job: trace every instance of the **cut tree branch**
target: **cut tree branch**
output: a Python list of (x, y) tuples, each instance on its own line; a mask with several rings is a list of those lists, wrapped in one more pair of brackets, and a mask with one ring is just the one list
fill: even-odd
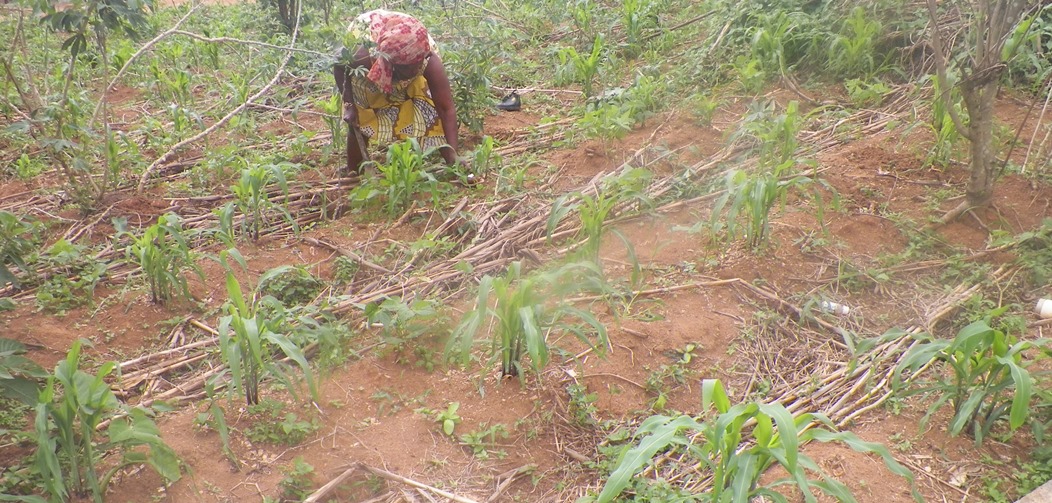
[(110, 91), (124, 75), (133, 62), (148, 51), (159, 42), (172, 34), (203, 4), (197, 3), (192, 6), (183, 17), (178, 20), (173, 27), (160, 34), (145, 44), (129, 58), (114, 77), (104, 89), (93, 112), (89, 125), (92, 126), (96, 123), (98, 116), (106, 102), (106, 99)]
[(287, 52), (281, 64), (276, 71), (273, 78), (262, 88), (237, 107), (211, 126), (194, 136), (180, 142), (173, 146), (164, 154), (148, 166), (143, 173), (137, 187), (137, 192), (141, 194), (154, 170), (171, 159), (179, 150), (206, 137), (227, 123), (235, 116), (243, 111), (257, 99), (267, 93), (280, 79), (293, 53), (293, 49), (298, 37), (301, 13), (301, 9), (297, 9), (296, 23), (289, 46), (286, 48)]

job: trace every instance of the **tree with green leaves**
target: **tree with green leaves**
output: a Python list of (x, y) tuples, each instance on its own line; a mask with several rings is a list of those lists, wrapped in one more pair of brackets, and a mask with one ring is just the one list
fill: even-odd
[[(1007, 69), (1006, 62), (1013, 54), (1011, 41), (1021, 36), (1016, 27), (1040, 4), (1027, 0), (960, 0), (940, 2), (927, 0), (939, 88), (944, 90), (935, 99), (942, 100), (961, 136), (969, 141), (971, 158), (970, 173), (965, 200), (941, 218), (940, 223), (947, 223), (972, 210), (990, 205), (996, 180), (1000, 174), (994, 143), (994, 107), (1002, 76)], [(952, 39), (958, 43), (948, 43), (949, 39), (941, 32), (940, 19), (949, 11), (966, 21), (966, 34)], [(959, 87), (968, 117), (961, 117), (950, 103), (950, 89), (955, 85)], [(955, 82), (951, 80), (954, 75), (958, 76)]]

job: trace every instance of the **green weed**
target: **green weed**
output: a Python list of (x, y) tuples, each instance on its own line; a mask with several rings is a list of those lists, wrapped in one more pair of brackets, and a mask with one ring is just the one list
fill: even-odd
[(320, 280), (312, 275), (302, 266), (283, 265), (269, 270), (260, 276), (257, 289), (262, 295), (274, 297), (287, 307), (310, 304), (314, 302), (324, 286)]
[(499, 448), (499, 439), (504, 439), (510, 436), (505, 424), (497, 423), (490, 425), (484, 422), (479, 424), (478, 429), (461, 435), (460, 438), (461, 443), (471, 449), (474, 456), (481, 460), (486, 460), (493, 456), (499, 459), (502, 459), (508, 455), (505, 450)]
[(10, 165), (9, 171), (13, 171), (13, 175), (22, 180), (29, 180), (37, 176), (44, 171), (47, 167), (39, 158), (31, 157), (27, 154), (23, 153)]
[(457, 412), (460, 406), (459, 402), (450, 402), (445, 410), (435, 410), (424, 408), (419, 408), (414, 411), (429, 417), (433, 420), (441, 425), (441, 431), (446, 435), (452, 437), (456, 427), (463, 420)]
[(649, 373), (644, 383), (646, 391), (656, 396), (650, 406), (655, 411), (660, 411), (664, 409), (667, 402), (669, 392), (672, 385), (683, 384), (693, 374), (689, 366), (695, 355), (694, 353), (697, 348), (696, 344), (690, 343), (685, 346), (683, 350), (678, 352), (678, 358), (672, 364), (664, 364)]
[(20, 287), (20, 282), (12, 270), (11, 265), (24, 273), (31, 272), (26, 262), (32, 260), (32, 256), (36, 251), (42, 226), (30, 218), (22, 218), (7, 211), (0, 211), (0, 287), (10, 283), (16, 288)]
[(285, 412), (286, 404), (274, 399), (264, 398), (259, 403), (249, 406), (247, 410), (253, 417), (251, 426), (244, 430), (246, 437), (253, 442), (260, 443), (282, 444), (291, 446), (300, 444), (311, 434), (321, 428), (317, 420), (303, 420), (293, 412)]
[(39, 259), (57, 272), (48, 278), (37, 292), (36, 303), (41, 310), (60, 313), (92, 302), (95, 287), (106, 271), (106, 265), (87, 253), (88, 249), (84, 246), (71, 243), (62, 238), (50, 247)]
[(877, 106), (883, 101), (884, 97), (891, 92), (891, 89), (881, 81), (866, 81), (859, 79), (849, 79), (845, 81), (845, 86), (849, 96), (855, 106), (859, 107), (872, 106)]
[(436, 331), (436, 329), (446, 323), (446, 319), (438, 309), (439, 303), (429, 300), (418, 300), (408, 304), (398, 297), (386, 298), (383, 302), (371, 304), (365, 307), (365, 315), (370, 323), (377, 323), (382, 325), (382, 331), (381, 340), (386, 344), (399, 348), (404, 345)]
[(333, 260), (332, 268), (333, 280), (336, 284), (345, 286), (351, 284), (356, 276), (360, 268), (360, 264), (356, 261), (348, 257), (340, 256)]
[(443, 49), (443, 61), (449, 74), (458, 121), (467, 126), (472, 133), (482, 132), (485, 115), (493, 110), (494, 100), (491, 95), (492, 75), (499, 70), (497, 62), (509, 58), (502, 40), (507, 37), (501, 32), (499, 23), (488, 23), (478, 27), (483, 31), (482, 35), (475, 33), (465, 34), (461, 37), (455, 37), (451, 47)]
[(284, 475), (278, 485), (281, 492), (280, 497), (280, 501), (290, 503), (303, 501), (312, 493), (314, 473), (314, 467), (305, 461), (301, 456), (297, 456), (291, 465), (282, 471)]
[(568, 407), (574, 423), (580, 426), (587, 427), (593, 426), (597, 424), (596, 417), (598, 410), (595, 404), (598, 400), (598, 394), (594, 393), (588, 393), (586, 387), (579, 383), (574, 383), (567, 386), (566, 390), (569, 396), (569, 400)]

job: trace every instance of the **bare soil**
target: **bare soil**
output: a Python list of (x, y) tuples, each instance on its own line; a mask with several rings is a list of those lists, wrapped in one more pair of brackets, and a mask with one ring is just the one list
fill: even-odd
[[(278, 496), (278, 484), (294, 458), (301, 457), (313, 466), (315, 489), (355, 463), (364, 463), (479, 501), (567, 501), (599, 487), (593, 464), (605, 434), (574, 420), (566, 387), (577, 382), (597, 394), (595, 420), (626, 421), (649, 415), (655, 395), (645, 389), (648, 377), (663, 365), (675, 363), (689, 343), (697, 346), (684, 382), (668, 382), (667, 411), (700, 412), (700, 379), (722, 378), (736, 399), (757, 386), (753, 338), (758, 317), (768, 316), (774, 308), (731, 287), (674, 288), (696, 282), (735, 278), (761, 284), (793, 303), (812, 294), (838, 276), (838, 266), (876, 267), (883, 257), (902, 252), (909, 244), (910, 234), (892, 216), (902, 215), (922, 224), (956, 203), (944, 196), (961, 194), (967, 173), (961, 164), (940, 170), (923, 166), (929, 138), (893, 130), (856, 139), (817, 156), (818, 169), (840, 196), (840, 210), (827, 210), (823, 228), (810, 201), (793, 198), (773, 216), (770, 245), (757, 254), (736, 244), (712, 245), (704, 233), (688, 230), (710, 216), (711, 202), (699, 203), (621, 223), (616, 227), (632, 244), (645, 273), (644, 287), (670, 290), (638, 297), (628, 306), (588, 305), (609, 327), (611, 346), (604, 356), (588, 353), (572, 341), (541, 376), (500, 381), (493, 369), (421, 368), (419, 355), (376, 347), (325, 373), (318, 403), (304, 404), (275, 389), (264, 393), (287, 401), (287, 411), (318, 421), (319, 429), (298, 445), (253, 443), (236, 430), (232, 449), (245, 465), (236, 471), (221, 451), (217, 432), (193, 425), (205, 402), (187, 405), (160, 418), (164, 439), (177, 451), (186, 468), (186, 477), (167, 489), (149, 469), (124, 473), (112, 486), (109, 502), (235, 502)], [(93, 340), (92, 361), (123, 360), (167, 345), (173, 318), (191, 315), (213, 323), (226, 296), (221, 266), (203, 260), (205, 280), (190, 280), (195, 303), (156, 306), (140, 282), (108, 282), (95, 291), (94, 304), (59, 316), (38, 312), (29, 299), (0, 317), (4, 334), (32, 345), (32, 357), (47, 367), (54, 366), (77, 337)], [(849, 428), (864, 439), (883, 443), (916, 472), (919, 489), (929, 501), (978, 501), (983, 480), (1000, 480), (1029, 451), (1031, 439), (1023, 433), (976, 449), (969, 439), (948, 437), (945, 416), (937, 415), (923, 432), (918, 425), (927, 403), (908, 401), (867, 412)], [(720, 150), (741, 111), (732, 105), (721, 110), (711, 126), (703, 126), (678, 109), (655, 117), (621, 141), (592, 140), (542, 153), (540, 158), (557, 172), (556, 192), (573, 190), (600, 173), (620, 167), (647, 144), (680, 153), (655, 169), (671, 170), (703, 160)], [(936, 239), (946, 246), (978, 252), (988, 247), (992, 229), (1018, 233), (1037, 228), (1052, 204), (1052, 187), (1010, 174), (998, 184), (994, 208), (936, 230)], [(852, 307), (851, 316), (829, 321), (875, 332), (923, 322), (939, 292), (921, 290), (908, 274), (871, 289), (833, 289), (837, 301)], [(851, 487), (860, 502), (911, 502), (907, 482), (889, 473), (879, 459), (838, 446), (813, 444), (804, 448), (828, 473)], [(294, 237), (241, 245), (249, 264), (246, 281), (277, 265), (302, 265), (317, 276), (331, 280), (333, 253)], [(369, 239), (417, 240), (427, 223), (411, 218), (389, 229), (348, 215), (305, 231), (302, 236), (330, 241), (354, 249)], [(501, 423), (510, 433), (483, 459), (441, 432), (438, 424), (413, 409), (443, 410), (450, 402), (460, 403), (457, 435)], [(363, 501), (392, 490), (407, 501), (423, 501), (408, 486), (360, 474), (350, 479), (331, 501)], [(509, 143), (541, 120), (530, 112), (528, 94), (523, 112), (490, 116), (484, 133)], [(151, 221), (169, 206), (157, 196), (120, 196), (112, 202), (118, 214), (136, 222)], [(601, 254), (609, 274), (628, 278), (629, 258), (620, 240), (608, 235)], [(999, 119), (1014, 130), (1026, 109), (1007, 99), (998, 108)], [(766, 350), (781, 354), (784, 366), (829, 355), (795, 353), (776, 342)], [(233, 428), (243, 432), (254, 420), (232, 401), (226, 414)], [(13, 182), (0, 186), (0, 196), (13, 197), (32, 188)], [(527, 465), (533, 469), (504, 488), (502, 475)], [(380, 335), (370, 328), (359, 335), (358, 347), (374, 346)], [(445, 332), (438, 326), (428, 344), (441, 355)], [(90, 237), (102, 243), (112, 228), (101, 222)], [(1011, 260), (1011, 254), (993, 254), (980, 259), (995, 265)], [(26, 453), (0, 448), (0, 458)], [(548, 166), (537, 166), (536, 175), (542, 179)], [(337, 160), (321, 171), (335, 173)]]

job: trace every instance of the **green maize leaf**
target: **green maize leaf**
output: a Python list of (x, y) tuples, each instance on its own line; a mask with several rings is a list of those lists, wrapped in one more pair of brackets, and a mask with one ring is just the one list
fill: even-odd
[(762, 497), (774, 503), (789, 503), (789, 500), (783, 495), (773, 490), (767, 488), (761, 487), (762, 488), (757, 488), (757, 490), (753, 492), (753, 497)]
[(826, 477), (821, 480), (813, 480), (809, 482), (810, 485), (819, 489), (826, 494), (835, 498), (840, 503), (854, 503), (857, 501), (854, 497), (850, 489), (844, 484), (838, 481)]
[(759, 407), (760, 412), (773, 418), (778, 428), (778, 436), (786, 453), (786, 468), (791, 473), (797, 470), (797, 459), (799, 448), (799, 442), (797, 426), (793, 416), (780, 404), (764, 404)]
[(702, 383), (702, 410), (707, 411), (711, 406), (715, 406), (716, 410), (720, 413), (726, 413), (730, 408), (730, 402), (720, 379), (705, 379)]
[(20, 502), (25, 503), (47, 503), (46, 499), (42, 497), (33, 495), (27, 496), (15, 496), (3, 494), (0, 494), (0, 501)]
[(54, 499), (65, 501), (68, 495), (57, 451), (57, 439), (52, 435), (48, 422), (49, 414), (48, 410), (53, 392), (53, 386), (49, 385), (42, 395), (42, 399), (47, 395), (48, 401), (42, 401), (36, 405), (35, 427), (36, 443), (37, 449), (35, 462), (38, 470), (43, 476), (45, 489)]
[(987, 396), (986, 391), (980, 388), (972, 391), (964, 402), (959, 406), (955, 415), (947, 428), (951, 436), (957, 436), (970, 423), (976, 414), (977, 410), (982, 406), (984, 400)]
[(984, 320), (979, 320), (968, 325), (960, 330), (953, 341), (953, 347), (966, 355), (972, 355), (975, 351), (979, 344), (992, 337), (997, 332)]
[(937, 358), (942, 351), (950, 345), (949, 341), (940, 340), (930, 342), (914, 346), (905, 356), (896, 367), (893, 376), (893, 387), (901, 387), (902, 381), (902, 372), (906, 370), (913, 374), (919, 369), (933, 360)]
[(756, 415), (756, 424), (753, 429), (752, 434), (756, 442), (758, 448), (771, 448), (773, 443), (777, 442), (777, 438), (774, 433), (772, 420), (770, 416), (764, 414)]
[(1006, 356), (1008, 349), (1008, 337), (1002, 332), (996, 330), (993, 334), (992, 347), (992, 352), (994, 356)]
[(608, 503), (614, 500), (630, 483), (634, 475), (651, 461), (656, 453), (678, 443), (687, 441), (679, 431), (683, 429), (700, 429), (704, 427), (688, 416), (681, 416), (674, 418), (662, 416), (654, 416), (645, 420), (638, 430), (647, 432), (641, 439), (637, 445), (626, 451), (615, 469), (608, 478), (602, 490), (596, 499), (596, 503)]
[(249, 365), (262, 365), (263, 361), (263, 351), (262, 344), (266, 329), (262, 326), (255, 317), (242, 318), (242, 331), (238, 334), (241, 339), (240, 343), (247, 346), (249, 353), (247, 356)]
[(548, 356), (548, 351), (547, 344), (534, 318), (535, 312), (531, 307), (520, 307), (518, 313), (521, 320), (521, 326), (526, 344), (528, 354), (530, 355), (532, 366), (537, 372), (547, 364)]
[(927, 426), (931, 418), (934, 414), (936, 412), (949, 401), (953, 397), (948, 393), (938, 396), (936, 399), (929, 407), (924, 416), (922, 417), (919, 425), (922, 430), (927, 428)]
[(1008, 367), (1013, 381), (1015, 385), (1015, 392), (1012, 402), (1009, 423), (1012, 430), (1016, 429), (1024, 423), (1029, 413), (1029, 407), (1032, 395), (1032, 379), (1029, 373), (1012, 359), (1004, 357), (998, 357), (998, 361)]
[[(810, 502), (815, 500), (815, 499), (809, 488), (810, 486), (805, 468), (817, 472), (822, 472), (810, 459), (804, 455), (797, 453), (797, 468), (788, 471), (787, 450), (780, 446), (773, 448), (764, 450), (764, 455), (774, 459), (790, 474), (790, 477), (774, 483), (771, 485), (787, 484), (794, 481), (804, 497), (806, 501)], [(771, 465), (769, 459), (767, 464), (761, 468), (764, 470)]]
[(864, 441), (851, 432), (832, 432), (816, 428), (813, 432), (813, 438), (821, 442), (840, 442), (857, 452), (867, 454), (873, 453), (880, 456), (886, 467), (894, 474), (902, 477), (909, 481), (913, 499), (919, 503), (924, 499), (917, 490), (913, 473), (895, 459), (887, 447), (878, 443)]
[(267, 334), (266, 339), (280, 348), (286, 356), (290, 358), (299, 365), (304, 375), (313, 398), (318, 400), (318, 390), (316, 385), (309, 365), (301, 348), (286, 336), (270, 333)]
[(232, 273), (228, 272), (226, 276), (226, 286), (232, 305), (237, 311), (238, 314), (243, 317), (248, 316), (249, 310), (246, 304), (240, 284), (236, 278)]
[(750, 450), (741, 453), (735, 456), (731, 469), (732, 477), (730, 487), (733, 503), (748, 503), (750, 499), (751, 493), (756, 481), (759, 477), (761, 469), (761, 463), (758, 456)]

